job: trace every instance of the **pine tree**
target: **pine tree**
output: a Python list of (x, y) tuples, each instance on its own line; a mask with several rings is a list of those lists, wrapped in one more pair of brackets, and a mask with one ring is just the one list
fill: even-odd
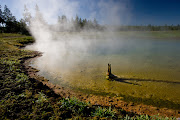
[(40, 11), (40, 10), (37, 4), (36, 3), (35, 10), (35, 20), (37, 20), (43, 24), (46, 24), (45, 19), (44, 21), (43, 15)]
[(15, 16), (13, 16), (9, 8), (5, 5), (4, 8), (3, 14), (3, 18), (5, 25), (4, 33), (5, 32), (17, 32), (18, 31), (18, 27), (16, 26), (18, 26), (18, 22), (16, 20)]
[[(25, 4), (24, 6), (24, 10), (23, 17), (24, 20), (23, 20), (28, 27), (30, 24), (30, 22), (32, 18), (31, 14), (27, 8)], [(21, 21), (22, 21), (22, 20), (21, 19)]]
[(67, 17), (64, 15), (63, 14), (61, 18), (62, 20), (63, 25), (65, 23), (67, 23)]
[(3, 21), (3, 14), (1, 8), (1, 4), (0, 6), (0, 23), (3, 23), (4, 19)]
[(9, 9), (6, 4), (4, 7), (3, 16), (3, 18), (5, 22), (10, 21), (11, 21), (12, 15), (11, 11)]

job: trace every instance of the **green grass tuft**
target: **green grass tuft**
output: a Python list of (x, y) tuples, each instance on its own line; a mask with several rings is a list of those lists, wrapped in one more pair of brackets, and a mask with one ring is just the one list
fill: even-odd
[(92, 116), (103, 117), (113, 117), (111, 118), (115, 117), (116, 112), (111, 109), (111, 107), (107, 108), (109, 109), (105, 108), (97, 107), (99, 108), (96, 108), (95, 112), (92, 112)]

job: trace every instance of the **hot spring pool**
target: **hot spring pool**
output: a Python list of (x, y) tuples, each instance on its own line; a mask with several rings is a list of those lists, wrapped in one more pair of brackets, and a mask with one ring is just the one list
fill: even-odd
[[(83, 34), (85, 33), (77, 34), (68, 34), (63, 33), (56, 35), (53, 40), (46, 44), (47, 41), (35, 45), (33, 45), (37, 47), (27, 46), (34, 50), (40, 50), (38, 46), (45, 46), (46, 48), (43, 54), (43, 56), (36, 59), (30, 64), (41, 71), (37, 74), (39, 74), (50, 80), (50, 82), (66, 87), (76, 90), (79, 90), (88, 94), (93, 93), (104, 94), (104, 93), (113, 95), (118, 96), (125, 95), (134, 97), (147, 98), (153, 98), (166, 100), (171, 101), (180, 105), (180, 40), (176, 40), (172, 39), (166, 40), (146, 37), (140, 38), (127, 37), (123, 37), (120, 35), (107, 35), (103, 33), (99, 34)], [(135, 80), (112, 81), (106, 80), (107, 65), (109, 62), (112, 66), (112, 73), (120, 77), (133, 78)]]

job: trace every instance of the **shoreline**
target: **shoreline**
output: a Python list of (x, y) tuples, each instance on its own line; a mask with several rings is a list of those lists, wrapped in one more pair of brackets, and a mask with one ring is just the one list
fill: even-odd
[(50, 82), (45, 78), (44, 77), (37, 74), (38, 70), (37, 69), (30, 66), (29, 65), (32, 59), (35, 59), (42, 56), (42, 53), (38, 52), (35, 52), (36, 56), (35, 54), (34, 57), (24, 59), (23, 62), (23, 64), (27, 73), (29, 77), (30, 78), (34, 79), (42, 83), (46, 86), (53, 90), (57, 95), (59, 95), (64, 98), (71, 98), (75, 97), (81, 100), (86, 102), (90, 102), (92, 106), (102, 106), (106, 107), (111, 106), (117, 109), (122, 109), (128, 112), (138, 114), (144, 114), (151, 115), (149, 116), (160, 114), (158, 115), (170, 117), (172, 116), (175, 117), (180, 117), (180, 110), (176, 110), (165, 108), (160, 108), (149, 105), (140, 104), (136, 105), (132, 102), (128, 103), (128, 102), (123, 101), (121, 97), (120, 97), (100, 96), (91, 94), (87, 94), (80, 92), (76, 92), (70, 89), (63, 87), (59, 85), (55, 85)]

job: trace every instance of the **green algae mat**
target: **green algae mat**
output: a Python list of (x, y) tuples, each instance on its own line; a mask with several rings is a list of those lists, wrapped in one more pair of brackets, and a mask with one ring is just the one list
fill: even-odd
[[(71, 40), (69, 43), (69, 48), (65, 49), (68, 54), (63, 53), (63, 51), (57, 52), (54, 56), (54, 52), (44, 52), (43, 56), (33, 61), (31, 65), (35, 67), (40, 70), (39, 74), (46, 77), (51, 82), (55, 84), (59, 84), (64, 86), (90, 94), (92, 93), (100, 95), (104, 95), (119, 96), (123, 97), (127, 101), (131, 101), (137, 103), (141, 102), (145, 104), (152, 105), (160, 107), (166, 107), (176, 109), (180, 109), (180, 53), (180, 38), (179, 31), (167, 31), (163, 32), (118, 32), (112, 33), (108, 35), (110, 33), (75, 33), (68, 35), (69, 33), (66, 34), (66, 36), (71, 36), (72, 38), (76, 38), (76, 36), (81, 36), (86, 43), (92, 43), (86, 46), (85, 52), (79, 51), (75, 49), (80, 41), (76, 40), (77, 44), (71, 44)], [(112, 73), (121, 79), (110, 81), (106, 80), (107, 66), (108, 63), (111, 63), (112, 67)], [(66, 33), (60, 34), (55, 36), (56, 41)], [(65, 43), (60, 42), (62, 46)], [(64, 47), (58, 47), (62, 50)]]

